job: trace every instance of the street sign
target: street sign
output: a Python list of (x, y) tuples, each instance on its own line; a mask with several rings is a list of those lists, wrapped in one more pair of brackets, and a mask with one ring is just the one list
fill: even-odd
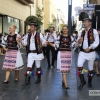
[(94, 10), (96, 4), (83, 4), (83, 10)]
[(95, 8), (95, 16), (100, 16), (100, 5), (96, 5)]
[(78, 16), (81, 12), (85, 12), (89, 15), (93, 14), (92, 13), (92, 11), (88, 10), (84, 10), (83, 9), (76, 11), (76, 14), (74, 15)]

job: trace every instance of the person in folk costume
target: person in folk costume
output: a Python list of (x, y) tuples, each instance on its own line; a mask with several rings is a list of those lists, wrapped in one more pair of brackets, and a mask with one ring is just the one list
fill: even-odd
[(78, 39), (75, 45), (76, 46), (80, 44), (81, 44), (81, 46), (78, 58), (78, 75), (80, 79), (80, 83), (81, 81), (79, 88), (80, 89), (84, 88), (83, 87), (86, 83), (85, 78), (84, 80), (84, 76), (83, 65), (86, 60), (88, 60), (88, 86), (89, 88), (92, 87), (92, 79), (94, 75), (93, 67), (95, 58), (96, 56), (95, 52), (95, 48), (98, 46), (99, 42), (99, 37), (98, 33), (96, 29), (91, 28), (91, 19), (89, 18), (85, 18), (83, 21), (84, 26), (85, 28), (82, 32), (78, 37)]
[[(23, 44), (24, 40), (25, 39), (26, 39), (28, 34), (32, 31), (29, 29), (28, 30), (27, 35), (26, 33), (22, 39), (22, 46), (24, 43)], [(27, 44), (26, 46), (25, 44), (26, 50), (26, 57), (28, 58), (29, 49)], [(32, 66), (32, 69), (36, 68), (35, 67), (35, 61)]]
[[(55, 48), (48, 44), (46, 48), (46, 53), (48, 65), (48, 69), (50, 69), (51, 65), (54, 69), (55, 54)], [(50, 27), (50, 32), (46, 34), (45, 39), (49, 42), (53, 44), (55, 44), (53, 43), (57, 40), (57, 36), (55, 32), (54, 34), (54, 27)], [(52, 63), (50, 65), (50, 50), (52, 53)]]
[[(57, 60), (58, 49), (58, 47), (56, 51), (55, 49), (55, 60)], [(60, 37), (61, 33), (60, 35), (60, 32), (57, 32), (57, 41), (59, 41)]]
[(19, 48), (21, 41), (21, 39), (19, 35), (17, 34), (15, 34), (15, 29), (18, 28), (14, 25), (12, 26), (10, 26), (9, 31), (10, 33), (7, 37), (7, 41), (6, 39), (7, 43), (7, 47), (5, 48), (6, 52), (5, 59), (4, 60), (2, 69), (6, 70), (6, 74), (5, 79), (3, 83), (5, 84), (9, 83), (9, 79), (10, 73), (12, 70), (15, 70), (15, 82), (18, 82), (19, 80), (19, 70), (23, 68), (23, 62), (21, 54)]
[(58, 48), (57, 63), (57, 70), (61, 72), (62, 74), (62, 85), (66, 88), (64, 89), (69, 89), (69, 87), (67, 81), (67, 77), (66, 73), (67, 75), (70, 71), (71, 61), (72, 57), (71, 48), (70, 49), (72, 39), (71, 38), (68, 34), (68, 26), (64, 25), (62, 28), (62, 35), (61, 33), (59, 41), (57, 41), (56, 40), (55, 45), (51, 44), (50, 45), (55, 47), (57, 49)]
[[(46, 46), (43, 46), (43, 52), (45, 58), (46, 56)], [(45, 40), (45, 37), (48, 32), (48, 30), (45, 30), (45, 32), (43, 36)]]
[(100, 55), (100, 29), (98, 29), (99, 39), (99, 44), (97, 48), (95, 50), (96, 54), (96, 58), (94, 62), (94, 69), (96, 73), (97, 76), (100, 76), (99, 68), (97, 67), (99, 67)]
[(31, 32), (28, 34), (27, 35), (23, 42), (23, 45), (27, 45), (28, 44), (29, 53), (28, 54), (27, 66), (27, 70), (25, 74), (25, 82), (21, 85), (23, 86), (28, 85), (30, 82), (31, 75), (34, 76), (32, 70), (32, 65), (34, 62), (35, 61), (36, 68), (37, 68), (36, 72), (37, 80), (36, 79), (35, 84), (42, 82), (41, 81), (42, 68), (41, 67), (41, 61), (44, 57), (42, 51), (42, 45), (46, 45), (46, 43), (47, 43), (45, 39), (44, 39), (42, 34), (37, 32), (36, 30), (38, 25), (36, 24), (38, 23), (34, 22), (29, 24), (30, 26)]
[[(27, 34), (25, 34), (22, 39), (22, 45), (24, 40), (27, 36), (28, 33), (29, 34), (31, 32), (29, 28)], [(26, 48), (26, 52), (28, 57), (28, 48), (29, 47), (25, 46)]]

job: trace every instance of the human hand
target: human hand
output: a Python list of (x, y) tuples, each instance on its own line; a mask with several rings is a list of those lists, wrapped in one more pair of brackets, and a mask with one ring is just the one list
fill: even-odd
[(80, 38), (78, 41), (79, 45), (80, 44), (83, 42), (83, 38)]
[(89, 52), (90, 50), (90, 48), (86, 48), (85, 51), (85, 52)]

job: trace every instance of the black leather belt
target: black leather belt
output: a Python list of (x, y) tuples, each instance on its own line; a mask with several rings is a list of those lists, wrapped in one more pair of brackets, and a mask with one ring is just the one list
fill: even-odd
[(94, 51), (96, 51), (92, 49), (88, 52), (87, 52), (83, 49), (84, 50), (79, 50), (86, 53), (89, 53)]
[(37, 51), (35, 50), (29, 50), (29, 53), (37, 53)]

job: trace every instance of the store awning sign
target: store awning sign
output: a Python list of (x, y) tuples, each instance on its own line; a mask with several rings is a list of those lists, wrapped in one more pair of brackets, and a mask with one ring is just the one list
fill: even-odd
[(83, 10), (94, 10), (95, 9), (95, 5), (97, 4), (83, 4)]
[(100, 16), (100, 5), (96, 5), (95, 8), (95, 16)]

